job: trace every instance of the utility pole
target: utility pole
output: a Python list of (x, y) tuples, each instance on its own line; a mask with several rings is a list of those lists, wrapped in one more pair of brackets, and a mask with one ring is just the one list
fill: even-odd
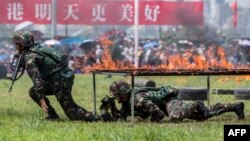
[(139, 66), (139, 59), (138, 52), (139, 42), (138, 33), (139, 17), (139, 0), (135, 0), (134, 3), (134, 11), (135, 9), (134, 14), (135, 12), (134, 19), (134, 40), (135, 44), (134, 53), (135, 58), (134, 59), (134, 64), (136, 68)]
[(52, 0), (52, 13), (51, 28), (52, 29), (51, 32), (52, 30), (51, 35), (51, 39), (54, 39), (57, 35), (57, 0)]
[[(135, 0), (134, 3), (135, 14), (134, 19), (134, 43), (135, 41), (134, 56), (135, 56), (134, 61), (135, 67), (138, 68), (139, 61), (138, 50), (139, 43), (138, 32), (139, 16), (139, 0)], [(132, 126), (134, 126), (134, 76), (132, 76), (131, 85), (132, 83), (132, 89), (131, 104), (132, 102), (131, 111), (131, 118)]]

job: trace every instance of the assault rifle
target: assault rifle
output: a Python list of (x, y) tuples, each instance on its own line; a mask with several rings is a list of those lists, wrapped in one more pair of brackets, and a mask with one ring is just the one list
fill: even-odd
[[(115, 104), (115, 99), (116, 98), (107, 96), (105, 97), (101, 100), (102, 105), (101, 103), (100, 109), (102, 114), (101, 115), (104, 121), (114, 121), (119, 119), (120, 117), (121, 119), (121, 114), (119, 110), (117, 108)], [(108, 112), (111, 111), (111, 114)]]
[[(10, 79), (12, 81), (11, 85), (9, 89), (9, 94), (12, 90), (12, 86), (13, 87), (15, 81), (19, 79), (23, 74), (25, 69), (23, 58), (24, 60), (24, 56), (25, 54), (23, 51), (22, 53), (16, 54), (14, 55), (11, 65), (11, 67), (10, 67), (13, 72), (13, 73)], [(18, 73), (20, 72), (20, 74), (18, 77)]]

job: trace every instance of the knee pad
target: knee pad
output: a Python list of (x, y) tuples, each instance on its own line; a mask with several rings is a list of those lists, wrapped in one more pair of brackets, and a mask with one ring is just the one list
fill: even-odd
[(209, 116), (209, 111), (205, 105), (202, 101), (198, 100), (197, 102), (196, 100), (197, 112), (193, 113), (196, 115), (198, 121), (199, 120), (206, 120)]
[(35, 93), (35, 91), (32, 87), (29, 91), (29, 96), (33, 98), (36, 97), (37, 97)]

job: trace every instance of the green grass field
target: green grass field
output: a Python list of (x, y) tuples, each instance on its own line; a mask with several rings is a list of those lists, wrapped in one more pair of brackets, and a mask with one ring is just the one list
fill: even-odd
[[(99, 122), (95, 123), (77, 122), (73, 122), (68, 120), (54, 96), (49, 96), (50, 101), (60, 116), (60, 121), (43, 121), (44, 115), (40, 108), (32, 101), (28, 94), (28, 90), (32, 85), (31, 81), (25, 74), (21, 79), (16, 82), (12, 91), (9, 95), (8, 91), (10, 84), (10, 80), (0, 80), (0, 141), (79, 141), (87, 140), (90, 141), (131, 141), (187, 141), (223, 141), (223, 125), (228, 124), (250, 124), (250, 101), (242, 100), (245, 104), (245, 108), (246, 120), (238, 121), (234, 113), (227, 113), (223, 115), (209, 119), (208, 121), (200, 122), (189, 120), (177, 123), (171, 123), (167, 117), (164, 119), (163, 123), (151, 123), (148, 121), (136, 121), (135, 125), (133, 128), (130, 122), (121, 122), (107, 123)], [(93, 111), (93, 94), (92, 75), (76, 75), (75, 83), (74, 85), (72, 94), (75, 101), (81, 106), (89, 110)], [(143, 77), (143, 78), (155, 80), (158, 86), (165, 85), (171, 85), (175, 87), (206, 87), (207, 80), (205, 76), (187, 77), (176, 76), (178, 77), (163, 76), (165, 77)], [(226, 76), (222, 77), (216, 76), (211, 76), (210, 84), (212, 89), (215, 88), (245, 88), (249, 87), (249, 81), (243, 80), (235, 82), (236, 76)], [(114, 80), (123, 79), (125, 78), (121, 76), (114, 76), (111, 78), (104, 78), (106, 75), (96, 75), (97, 85), (97, 108), (100, 104), (100, 100), (103, 96), (108, 95), (108, 87)], [(240, 101), (235, 99), (233, 95), (217, 95), (211, 94), (211, 104), (215, 104), (217, 102), (226, 103), (230, 102), (231, 103)], [(126, 77), (125, 79), (130, 79), (130, 77)]]

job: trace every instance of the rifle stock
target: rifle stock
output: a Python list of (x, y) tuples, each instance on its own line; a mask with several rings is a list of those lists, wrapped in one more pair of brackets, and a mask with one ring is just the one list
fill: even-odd
[[(9, 89), (9, 94), (12, 90), (12, 86), (13, 87), (15, 81), (19, 79), (23, 74), (24, 73), (23, 58), (25, 53), (18, 53), (20, 54), (15, 54), (11, 64), (11, 69), (13, 72), (13, 73), (10, 79), (12, 81), (11, 84), (10, 88)], [(22, 70), (20, 75), (18, 77), (18, 74), (20, 71), (21, 70)]]

